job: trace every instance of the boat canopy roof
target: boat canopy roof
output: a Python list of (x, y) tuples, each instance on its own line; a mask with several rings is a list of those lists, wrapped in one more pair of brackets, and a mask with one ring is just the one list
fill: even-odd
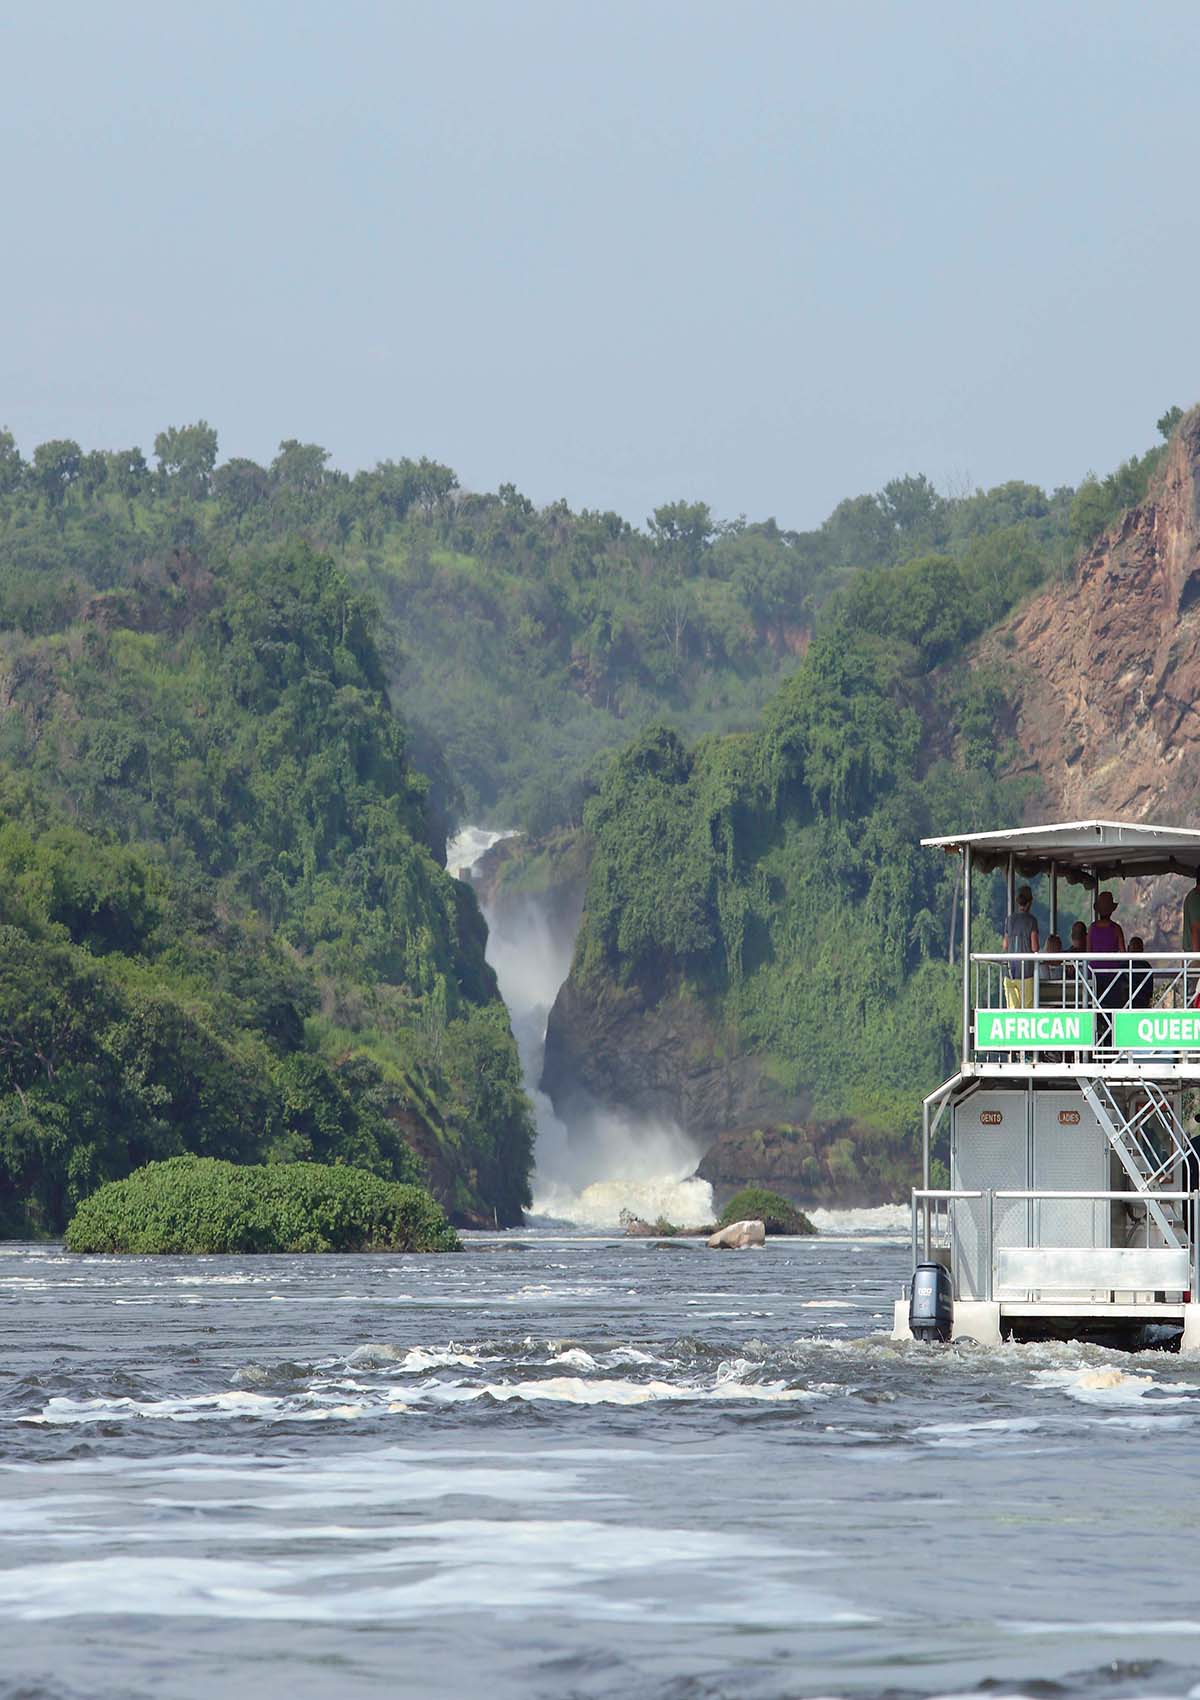
[(1171, 873), (1194, 877), (1200, 868), (1200, 830), (1139, 822), (1088, 820), (922, 839), (923, 845), (958, 853), (970, 846), (973, 864), (985, 872), (1007, 867), (1011, 855), (1019, 873), (1028, 876), (1049, 872), (1052, 863), (1073, 883)]

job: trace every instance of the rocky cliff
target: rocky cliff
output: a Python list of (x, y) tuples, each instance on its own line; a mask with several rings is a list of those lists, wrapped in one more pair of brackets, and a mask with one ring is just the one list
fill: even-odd
[(569, 1119), (576, 1104), (616, 1104), (640, 1119), (675, 1122), (704, 1147), (723, 1130), (804, 1116), (807, 1106), (802, 1096), (778, 1086), (756, 1056), (738, 1051), (707, 1008), (689, 996), (668, 996), (651, 1005), (637, 989), (610, 984), (580, 987), (572, 977), (560, 988), (547, 1029), (542, 1088), (550, 1095), (559, 1113)]
[[(982, 643), (978, 660), (1007, 672), (1017, 706), (1016, 737), (1022, 753), (1017, 770), (1036, 780), (1030, 809), (1043, 818), (1141, 818), (1190, 826), (1200, 815), (1200, 410), (1189, 413), (1174, 434), (1161, 472), (1145, 502), (1130, 511), (1081, 558), (1070, 579), (1044, 590)], [(1174, 938), (1181, 892), (1143, 890), (1129, 894), (1121, 908), (1126, 922), (1132, 912), (1152, 936)]]
[(904, 1199), (912, 1182), (911, 1156), (887, 1137), (849, 1122), (839, 1121), (802, 1126), (787, 1125), (733, 1129), (721, 1134), (708, 1148), (696, 1173), (712, 1185), (717, 1209), (722, 1210), (732, 1195), (746, 1185), (760, 1185), (786, 1197), (802, 1208), (817, 1206), (855, 1208)]

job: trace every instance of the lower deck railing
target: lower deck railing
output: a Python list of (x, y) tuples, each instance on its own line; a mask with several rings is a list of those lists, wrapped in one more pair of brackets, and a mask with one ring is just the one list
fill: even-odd
[[(1166, 1292), (1186, 1294), (1193, 1302), (1200, 1301), (1200, 1192), (1025, 1189), (914, 1189), (912, 1196), (912, 1246), (914, 1263), (932, 1260), (934, 1249), (953, 1245), (953, 1211), (961, 1205), (982, 1203), (982, 1237), (977, 1268), (973, 1271), (972, 1290), (986, 1300), (1101, 1292)], [(1041, 1204), (1066, 1201), (1141, 1205), (1144, 1244), (1116, 1246), (1105, 1244), (1062, 1246), (1041, 1243)], [(1030, 1243), (997, 1245), (995, 1227), (997, 1203), (1025, 1202), (1032, 1207)], [(1186, 1241), (1181, 1248), (1151, 1243), (1155, 1229), (1147, 1200), (1172, 1208), (1186, 1223)], [(961, 1272), (954, 1270), (956, 1286)]]

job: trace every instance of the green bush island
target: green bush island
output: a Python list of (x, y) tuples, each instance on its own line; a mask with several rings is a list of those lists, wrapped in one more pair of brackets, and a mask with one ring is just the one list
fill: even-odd
[(729, 1201), (721, 1214), (717, 1227), (722, 1228), (736, 1222), (747, 1220), (762, 1220), (767, 1235), (813, 1235), (817, 1231), (807, 1215), (778, 1193), (759, 1187), (751, 1186), (739, 1190)]
[(123, 1180), (107, 1183), (80, 1203), (63, 1236), (69, 1251), (93, 1253), (248, 1253), (393, 1251), (402, 1252), (442, 1252), (460, 1249), (458, 1238), (436, 1201), (421, 1187), (387, 1181), (357, 1168), (310, 1163), (236, 1164), (212, 1158), (187, 1156), (145, 1165)]

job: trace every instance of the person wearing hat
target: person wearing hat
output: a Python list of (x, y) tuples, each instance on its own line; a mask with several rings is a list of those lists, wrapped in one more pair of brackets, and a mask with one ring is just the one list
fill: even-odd
[[(1090, 966), (1095, 986), (1097, 1004), (1103, 1008), (1110, 1008), (1122, 1001), (1121, 964), (1104, 959), (1107, 953), (1125, 951), (1126, 945), (1122, 927), (1111, 918), (1118, 902), (1110, 891), (1101, 891), (1096, 898), (1095, 907), (1096, 917), (1088, 930), (1088, 947), (1091, 958)], [(1098, 1043), (1103, 1046), (1109, 1042), (1112, 1029), (1110, 1020), (1102, 1019), (1098, 1024)]]

